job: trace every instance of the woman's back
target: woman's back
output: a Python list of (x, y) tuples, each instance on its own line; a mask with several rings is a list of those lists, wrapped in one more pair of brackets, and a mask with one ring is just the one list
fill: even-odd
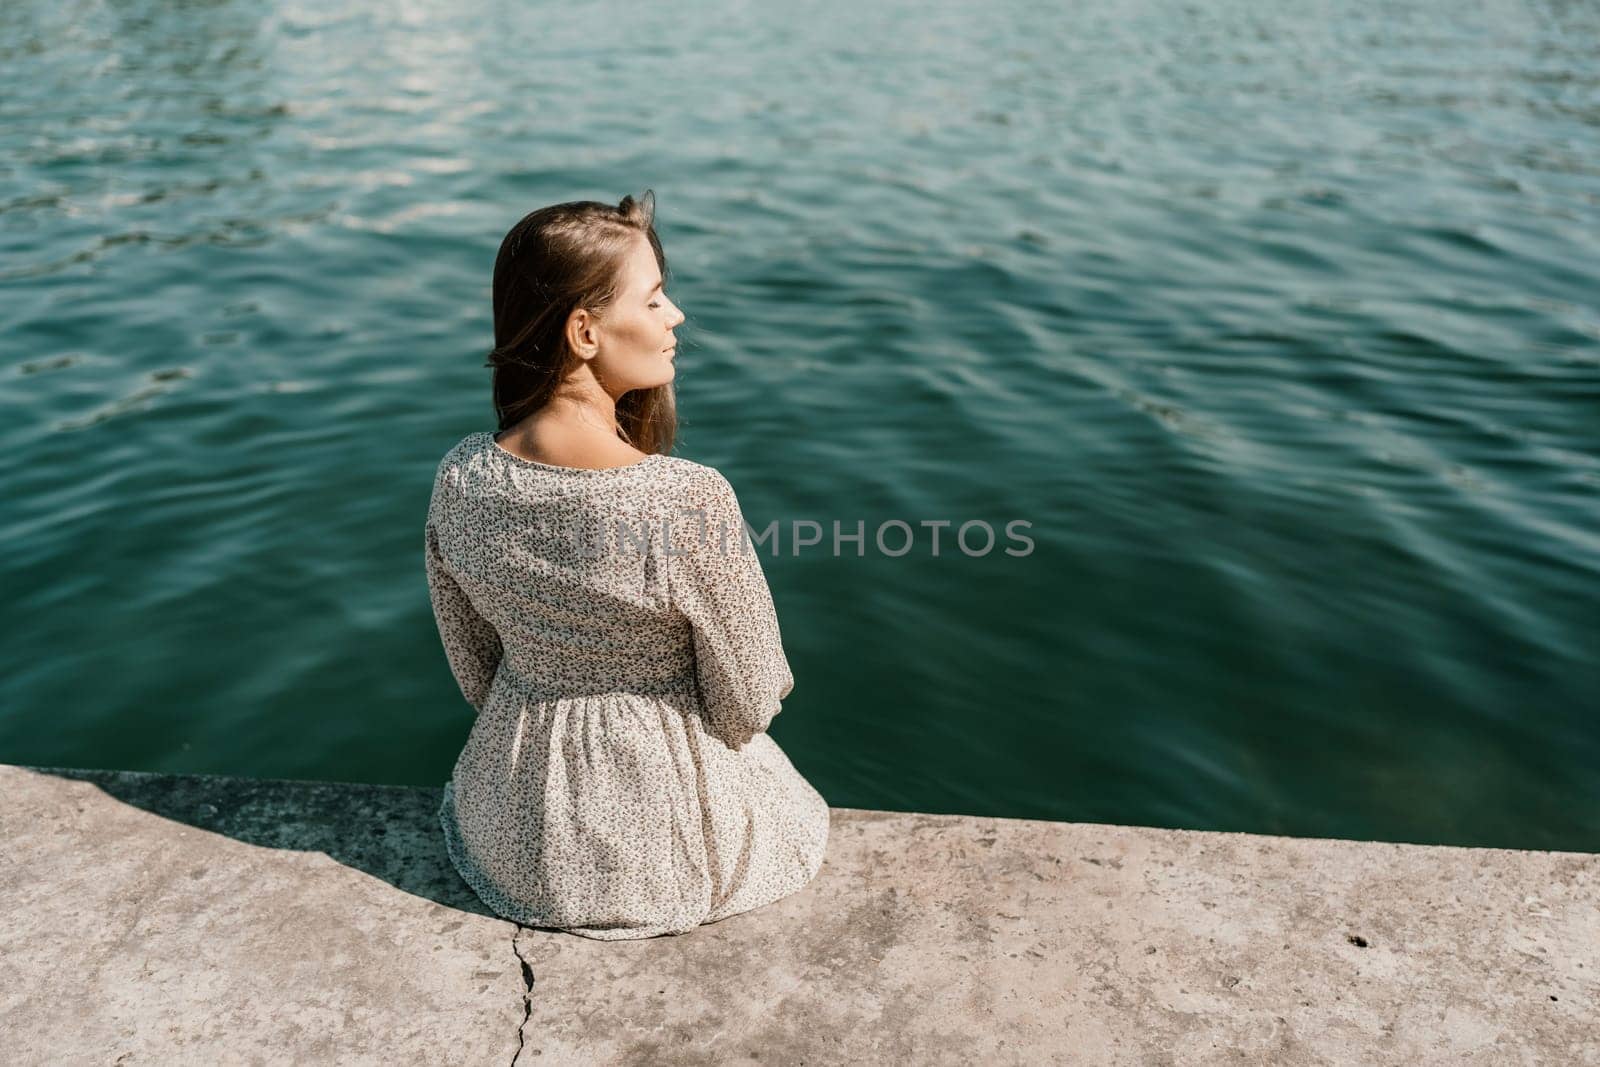
[(468, 435), (439, 464), (425, 528), (429, 591), (449, 664), (477, 719), (448, 784), (440, 815), (456, 867), (489, 906), (510, 919), (607, 939), (674, 933), (776, 900), (805, 885), (820, 867), (828, 829), (827, 805), (765, 732), (793, 684), (769, 590), (731, 485), (713, 468), (662, 454), (626, 466), (588, 469), (542, 464), (513, 455), (484, 432)]

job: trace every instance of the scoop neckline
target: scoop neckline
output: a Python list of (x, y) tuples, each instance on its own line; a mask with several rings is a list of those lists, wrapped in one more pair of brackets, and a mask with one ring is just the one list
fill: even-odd
[(584, 468), (550, 464), (527, 459), (512, 453), (499, 444), (496, 438), (496, 431), (482, 431), (481, 435), (491, 449), (513, 463), (526, 467), (573, 475), (603, 475), (632, 470), (643, 466), (659, 457), (661, 453), (649, 453), (642, 459), (632, 463), (602, 468)]

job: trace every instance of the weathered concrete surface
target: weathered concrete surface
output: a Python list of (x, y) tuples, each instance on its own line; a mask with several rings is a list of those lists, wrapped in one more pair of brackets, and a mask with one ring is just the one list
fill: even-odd
[(393, 1064), (511, 1064), (526, 988), (511, 945), (515, 926), (491, 916), (448, 866), (434, 832), (437, 792), (404, 788), (72, 770), (37, 771), (0, 764), (0, 908), (0, 1064), (315, 1064), (339, 1061)]
[(449, 868), (433, 822), (438, 790), (0, 767), (1, 813), (0, 1007), (7, 1063), (625, 1063), (1600, 1064), (1600, 855), (1435, 847), (835, 809), (828, 858), (813, 885), (779, 903), (675, 937), (609, 943), (515, 926), (487, 915)]

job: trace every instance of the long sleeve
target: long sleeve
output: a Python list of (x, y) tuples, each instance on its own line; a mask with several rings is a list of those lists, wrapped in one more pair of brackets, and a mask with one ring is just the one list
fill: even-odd
[(476, 712), (481, 710), (503, 654), (502, 642), (494, 626), (477, 611), (461, 586), (448, 570), (439, 548), (437, 532), (431, 520), (426, 526), (425, 560), (427, 581), (435, 620), (450, 668), (464, 697)]
[(749, 537), (735, 491), (720, 473), (709, 467), (680, 507), (681, 520), (674, 530), (667, 557), (673, 604), (691, 624), (696, 673), (710, 733), (737, 749), (766, 730), (795, 683), (783, 648), (775, 606), (754, 544)]

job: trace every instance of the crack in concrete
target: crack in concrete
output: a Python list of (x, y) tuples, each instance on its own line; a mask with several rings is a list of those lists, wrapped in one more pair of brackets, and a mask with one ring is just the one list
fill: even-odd
[(518, 938), (525, 928), (520, 924), (514, 924), (512, 939), (512, 948), (520, 967), (524, 985), (523, 994), (524, 1013), (518, 1029), (518, 1044), (511, 1063), (511, 1067), (516, 1067), (522, 1053), (525, 1041), (525, 1031), (531, 1015), (533, 989), (535, 977), (531, 966), (522, 953), (518, 944)]

